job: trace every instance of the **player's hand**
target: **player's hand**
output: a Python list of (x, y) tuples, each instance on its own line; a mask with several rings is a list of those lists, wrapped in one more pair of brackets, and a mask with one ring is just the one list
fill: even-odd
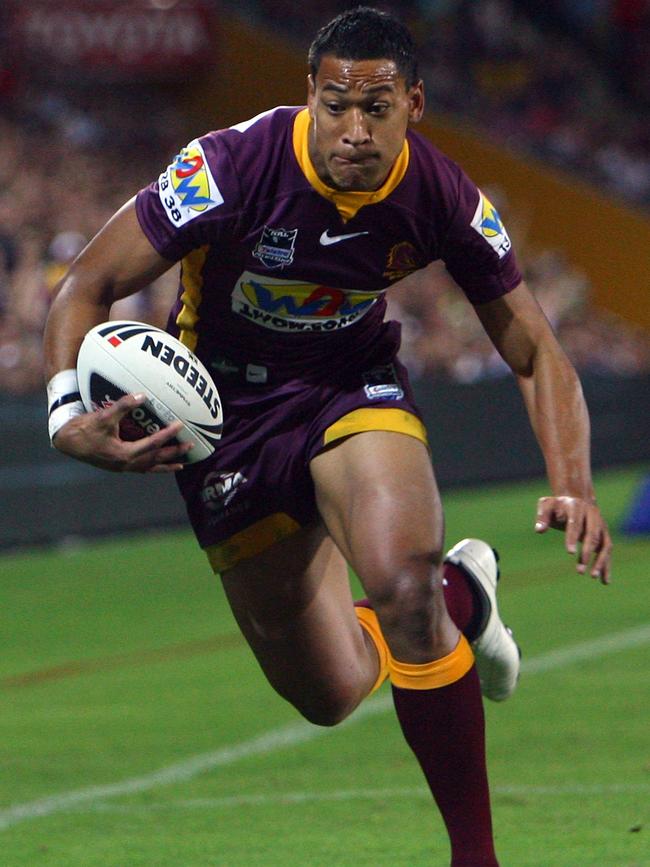
[(539, 534), (545, 532), (550, 528), (565, 530), (565, 549), (573, 556), (577, 555), (577, 571), (583, 575), (589, 568), (591, 576), (605, 584), (609, 584), (610, 576), (612, 542), (608, 528), (599, 508), (594, 502), (576, 497), (562, 496), (554, 497), (541, 497), (538, 501), (535, 529)]
[(181, 422), (175, 422), (155, 433), (135, 441), (121, 440), (119, 430), (120, 421), (132, 410), (145, 402), (145, 395), (126, 395), (107, 408), (77, 416), (61, 427), (54, 437), (53, 444), (59, 450), (79, 460), (110, 471), (148, 473), (174, 472), (183, 468), (182, 458), (192, 447), (191, 443), (174, 444), (170, 443), (182, 427)]

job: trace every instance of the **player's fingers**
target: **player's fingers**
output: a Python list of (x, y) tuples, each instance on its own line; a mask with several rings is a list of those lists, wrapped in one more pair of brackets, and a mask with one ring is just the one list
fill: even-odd
[(580, 545), (580, 552), (577, 559), (577, 571), (583, 575), (589, 568), (593, 578), (598, 578), (605, 584), (609, 583), (612, 543), (606, 524), (596, 505), (583, 499), (565, 496), (543, 497), (538, 500), (537, 513), (535, 528), (537, 532), (543, 532), (550, 527), (565, 530), (565, 547), (569, 554), (576, 556)]
[[(152, 453), (164, 446), (179, 433), (183, 426), (182, 422), (176, 421), (152, 434), (129, 443), (128, 450), (131, 459), (139, 458), (140, 456)], [(178, 448), (186, 446), (186, 442), (173, 447)], [(185, 448), (178, 453), (181, 454), (190, 449)]]
[(599, 549), (591, 571), (592, 576), (596, 579), (600, 579), (601, 583), (606, 584), (610, 583), (611, 556), (612, 548), (612, 541), (607, 526), (603, 524), (601, 532), (601, 540)]
[(152, 453), (140, 457), (127, 463), (124, 467), (125, 471), (140, 473), (163, 472), (171, 472), (183, 468), (184, 464), (179, 461), (177, 455), (174, 459), (160, 460), (157, 453)]
[(601, 549), (603, 538), (603, 522), (597, 509), (592, 507), (587, 509), (583, 521), (584, 528), (580, 538), (581, 544), (581, 551), (578, 561), (577, 569), (582, 575), (586, 572), (590, 563), (596, 554)]
[(177, 463), (191, 450), (194, 445), (192, 442), (184, 442), (173, 445), (164, 447), (149, 455), (149, 460), (158, 464), (169, 464), (170, 462)]
[(132, 410), (144, 404), (146, 400), (146, 396), (140, 392), (135, 394), (127, 394), (120, 398), (109, 406), (100, 411), (99, 415), (107, 422), (113, 424), (118, 423)]
[(542, 497), (538, 499), (536, 515), (535, 530), (536, 532), (541, 533), (545, 532), (551, 525), (551, 521), (553, 513), (553, 507), (552, 502), (553, 498), (549, 497)]
[[(182, 462), (183, 457), (190, 451), (194, 444), (189, 441), (156, 448), (147, 448), (136, 453), (132, 453), (126, 467), (129, 471), (147, 473), (154, 471), (154, 468), (173, 466), (173, 472), (185, 466)], [(155, 469), (156, 473), (169, 470)]]
[(157, 474), (177, 472), (182, 470), (185, 465), (181, 463), (166, 463), (162, 464), (156, 464), (145, 471), (151, 474)]
[(609, 584), (611, 579), (612, 557), (612, 542), (608, 535), (607, 539), (596, 559), (592, 573), (594, 578), (600, 578), (601, 584)]
[[(570, 500), (566, 505), (565, 536), (565, 546), (567, 551), (572, 555), (576, 554), (578, 547), (578, 542), (584, 539), (585, 527), (585, 515), (582, 501), (574, 500)], [(584, 568), (579, 561), (578, 571), (585, 572)]]
[(566, 528), (569, 518), (574, 514), (576, 501), (572, 498), (564, 496), (558, 497), (542, 497), (538, 502), (538, 510), (535, 528), (537, 532), (543, 532), (550, 527), (556, 529), (562, 530)]

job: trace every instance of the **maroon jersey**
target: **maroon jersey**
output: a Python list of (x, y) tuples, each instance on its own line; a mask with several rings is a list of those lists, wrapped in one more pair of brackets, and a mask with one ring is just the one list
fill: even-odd
[(209, 366), (224, 357), (279, 379), (326, 379), (333, 371), (363, 365), (379, 344), (396, 353), (399, 343), (399, 326), (384, 322), (386, 290), (397, 280), (439, 258), (473, 304), (490, 301), (513, 289), (521, 280), (506, 230), (492, 205), (457, 165), (421, 136), (409, 131), (402, 151), (383, 186), (375, 192), (339, 192), (328, 187), (317, 177), (306, 148), (309, 123), (307, 109), (279, 107), (228, 129), (210, 133), (188, 144), (156, 181), (137, 195), (137, 213), (141, 226), (158, 253), (172, 261), (182, 260), (180, 290), (168, 326)]

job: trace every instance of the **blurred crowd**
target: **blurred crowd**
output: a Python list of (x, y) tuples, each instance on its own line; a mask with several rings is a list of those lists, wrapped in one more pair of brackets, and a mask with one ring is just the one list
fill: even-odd
[[(594, 22), (636, 4), (601, 0), (550, 3), (546, 27), (571, 15), (573, 40), (548, 38), (520, 10), (537, 4), (504, 0), (403, 0), (391, 4), (411, 25), (421, 46), (430, 107), (472, 117), (504, 140), (531, 148), (540, 156), (576, 170), (639, 205), (650, 205), (650, 88), (647, 60), (630, 52), (617, 76), (610, 77), (591, 60), (600, 32)], [(145, 91), (87, 89), (68, 97), (61, 88), (34, 88), (4, 79), (0, 71), (0, 391), (21, 394), (42, 389), (42, 333), (53, 290), (68, 265), (115, 210), (137, 190), (154, 178), (191, 134), (169, 116), (169, 102)], [(403, 320), (405, 359), (417, 373), (469, 382), (506, 373), (467, 302), (442, 268), (431, 266), (425, 274), (414, 275), (393, 289), (389, 315)], [(650, 342), (646, 333), (590, 307), (588, 280), (556, 251), (527, 251), (523, 259), (527, 279), (577, 368), (624, 376), (650, 372)], [(177, 268), (157, 283), (116, 307), (111, 315), (163, 324), (176, 289)], [(258, 0), (257, 13), (296, 24), (298, 38), (312, 36), (315, 25), (350, 4), (315, 0), (306, 23), (304, 3), (298, 16), (293, 0)], [(517, 220), (501, 202), (502, 214), (517, 246)], [(633, 97), (647, 108), (633, 116), (624, 114)], [(646, 90), (641, 87), (641, 69), (646, 73)], [(638, 62), (638, 76), (626, 67)]]
[[(402, 359), (416, 376), (446, 379), (461, 383), (469, 383), (506, 376), (510, 371), (493, 347), (478, 319), (449, 275), (437, 262), (422, 272), (412, 275), (393, 288), (389, 296), (388, 315), (402, 322)], [(593, 309), (589, 303), (589, 284), (585, 275), (571, 266), (558, 251), (544, 251), (527, 259), (525, 277), (552, 325), (565, 351), (580, 372), (622, 377), (650, 373), (650, 341), (647, 331), (624, 322), (613, 314)]]
[[(383, 5), (399, 13), (411, 28), (420, 49), (421, 71), (426, 84), (428, 107), (438, 113), (448, 113), (489, 132), (491, 138), (567, 169), (640, 207), (650, 208), (650, 0), (482, 0), (391, 0)], [(318, 25), (351, 5), (347, 0), (313, 0), (308, 10), (300, 0), (238, 0), (272, 27), (291, 30), (305, 46)]]
[[(129, 105), (129, 94), (96, 93), (81, 105), (59, 92), (21, 91), (19, 100), (0, 99), (0, 390), (21, 395), (43, 388), (42, 357), (42, 333), (54, 288), (80, 251), (108, 219), (134, 192), (154, 179), (180, 145), (175, 135), (168, 140), (161, 131), (169, 129), (164, 113), (151, 112), (151, 99), (131, 96), (133, 103)], [(141, 293), (114, 306), (114, 317), (142, 319), (163, 325), (178, 283), (174, 270)], [(151, 121), (145, 129), (139, 119), (146, 107)]]
[[(638, 31), (616, 26), (616, 12), (623, 2), (556, 2), (557, 30), (552, 29), (553, 17), (543, 18), (544, 30), (523, 14), (522, 7), (538, 8), (539, 4), (506, 0), (476, 0), (443, 4), (421, 3), (430, 10), (425, 31), (431, 34), (425, 55), (425, 77), (435, 109), (469, 117), (490, 133), (491, 137), (519, 150), (526, 150), (547, 162), (581, 175), (587, 180), (641, 208), (650, 208), (650, 51), (650, 1), (636, 2), (645, 8), (645, 17), (639, 20)], [(562, 19), (594, 29), (585, 32), (583, 41), (568, 36), (572, 29), (562, 25)], [(647, 49), (642, 52), (631, 50), (635, 39)], [(439, 7), (459, 6), (454, 16)], [(580, 17), (587, 14), (587, 7), (593, 7), (594, 19)]]

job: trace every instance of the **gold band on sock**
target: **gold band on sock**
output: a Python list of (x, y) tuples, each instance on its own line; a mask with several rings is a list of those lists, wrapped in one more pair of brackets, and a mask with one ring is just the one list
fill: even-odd
[(406, 689), (421, 690), (433, 689), (447, 686), (461, 679), (471, 668), (474, 663), (474, 656), (468, 641), (462, 633), (455, 649), (446, 656), (424, 664), (413, 664), (401, 662), (389, 656), (389, 671), (391, 683), (395, 686)]
[(379, 674), (371, 690), (371, 693), (377, 690), (387, 678), (389, 673), (390, 656), (387, 645), (380, 628), (377, 617), (374, 610), (360, 606), (355, 606), (355, 612), (361, 626), (370, 637), (377, 651), (379, 659)]

